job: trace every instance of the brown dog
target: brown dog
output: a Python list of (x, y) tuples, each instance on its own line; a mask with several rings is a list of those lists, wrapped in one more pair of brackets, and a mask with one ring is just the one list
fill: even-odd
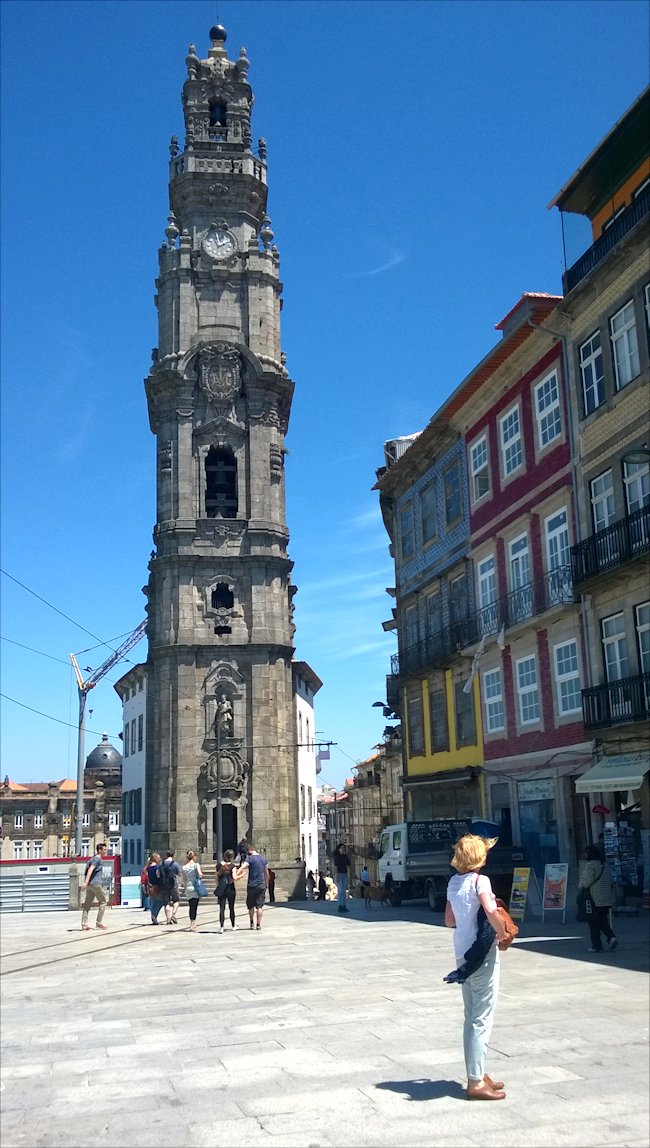
[(372, 902), (379, 902), (382, 907), (386, 904), (391, 905), (390, 896), (384, 886), (376, 886), (372, 885), (364, 887), (363, 892), (364, 902), (367, 909), (371, 908)]

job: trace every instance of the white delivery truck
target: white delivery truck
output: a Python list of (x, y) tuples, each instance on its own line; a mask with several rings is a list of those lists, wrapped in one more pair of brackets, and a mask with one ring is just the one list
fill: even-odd
[[(406, 822), (388, 826), (381, 832), (378, 867), (379, 880), (385, 887), (393, 904), (398, 905), (402, 900), (425, 897), (432, 910), (444, 911), (448, 880), (454, 871), (450, 865), (454, 844), (462, 836), (469, 833), (488, 838), (498, 838), (499, 826), (495, 823), (474, 818), (464, 819), (440, 819)], [(511, 888), (513, 868), (525, 864), (523, 849), (517, 846), (500, 846), (498, 842), (489, 852), (485, 871), (491, 880), (496, 894), (508, 902)]]

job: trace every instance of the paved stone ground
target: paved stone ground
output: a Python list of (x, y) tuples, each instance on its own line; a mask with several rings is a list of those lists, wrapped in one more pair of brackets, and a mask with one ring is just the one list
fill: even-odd
[(266, 910), (263, 931), (217, 934), (213, 904), (201, 904), (199, 933), (147, 925), (148, 914), (130, 908), (108, 912), (109, 933), (80, 933), (78, 914), (58, 913), (2, 916), (2, 1148), (94, 1148), (273, 1146), (277, 1148), (407, 1148), (419, 1146), (576, 1146), (648, 1146), (648, 916), (614, 922), (620, 940), (616, 954), (587, 955), (585, 926), (527, 923), (517, 944), (503, 956), (502, 986), (487, 1071), (506, 1080), (508, 1100), (493, 1105), (469, 1103), (464, 1098), (460, 990), (441, 981), (453, 964), (450, 933), (422, 905), (366, 912), (358, 902), (344, 919), (329, 905), (274, 906)]

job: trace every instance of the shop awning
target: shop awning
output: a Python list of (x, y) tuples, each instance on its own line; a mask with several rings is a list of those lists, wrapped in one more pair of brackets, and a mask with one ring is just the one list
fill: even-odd
[(576, 780), (576, 793), (592, 793), (598, 791), (610, 792), (632, 790), (640, 788), (646, 773), (650, 770), (650, 753), (630, 753), (632, 754), (612, 755), (604, 758), (588, 771)]
[(407, 789), (424, 786), (447, 784), (467, 784), (477, 779), (482, 771), (481, 766), (471, 766), (451, 770), (437, 771), (428, 774), (403, 777), (403, 788)]

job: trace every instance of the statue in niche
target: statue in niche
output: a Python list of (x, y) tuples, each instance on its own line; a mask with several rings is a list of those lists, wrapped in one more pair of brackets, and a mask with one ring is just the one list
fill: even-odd
[(231, 703), (223, 692), (217, 700), (215, 723), (215, 733), (219, 728), (222, 736), (231, 737), (233, 730), (233, 712)]

